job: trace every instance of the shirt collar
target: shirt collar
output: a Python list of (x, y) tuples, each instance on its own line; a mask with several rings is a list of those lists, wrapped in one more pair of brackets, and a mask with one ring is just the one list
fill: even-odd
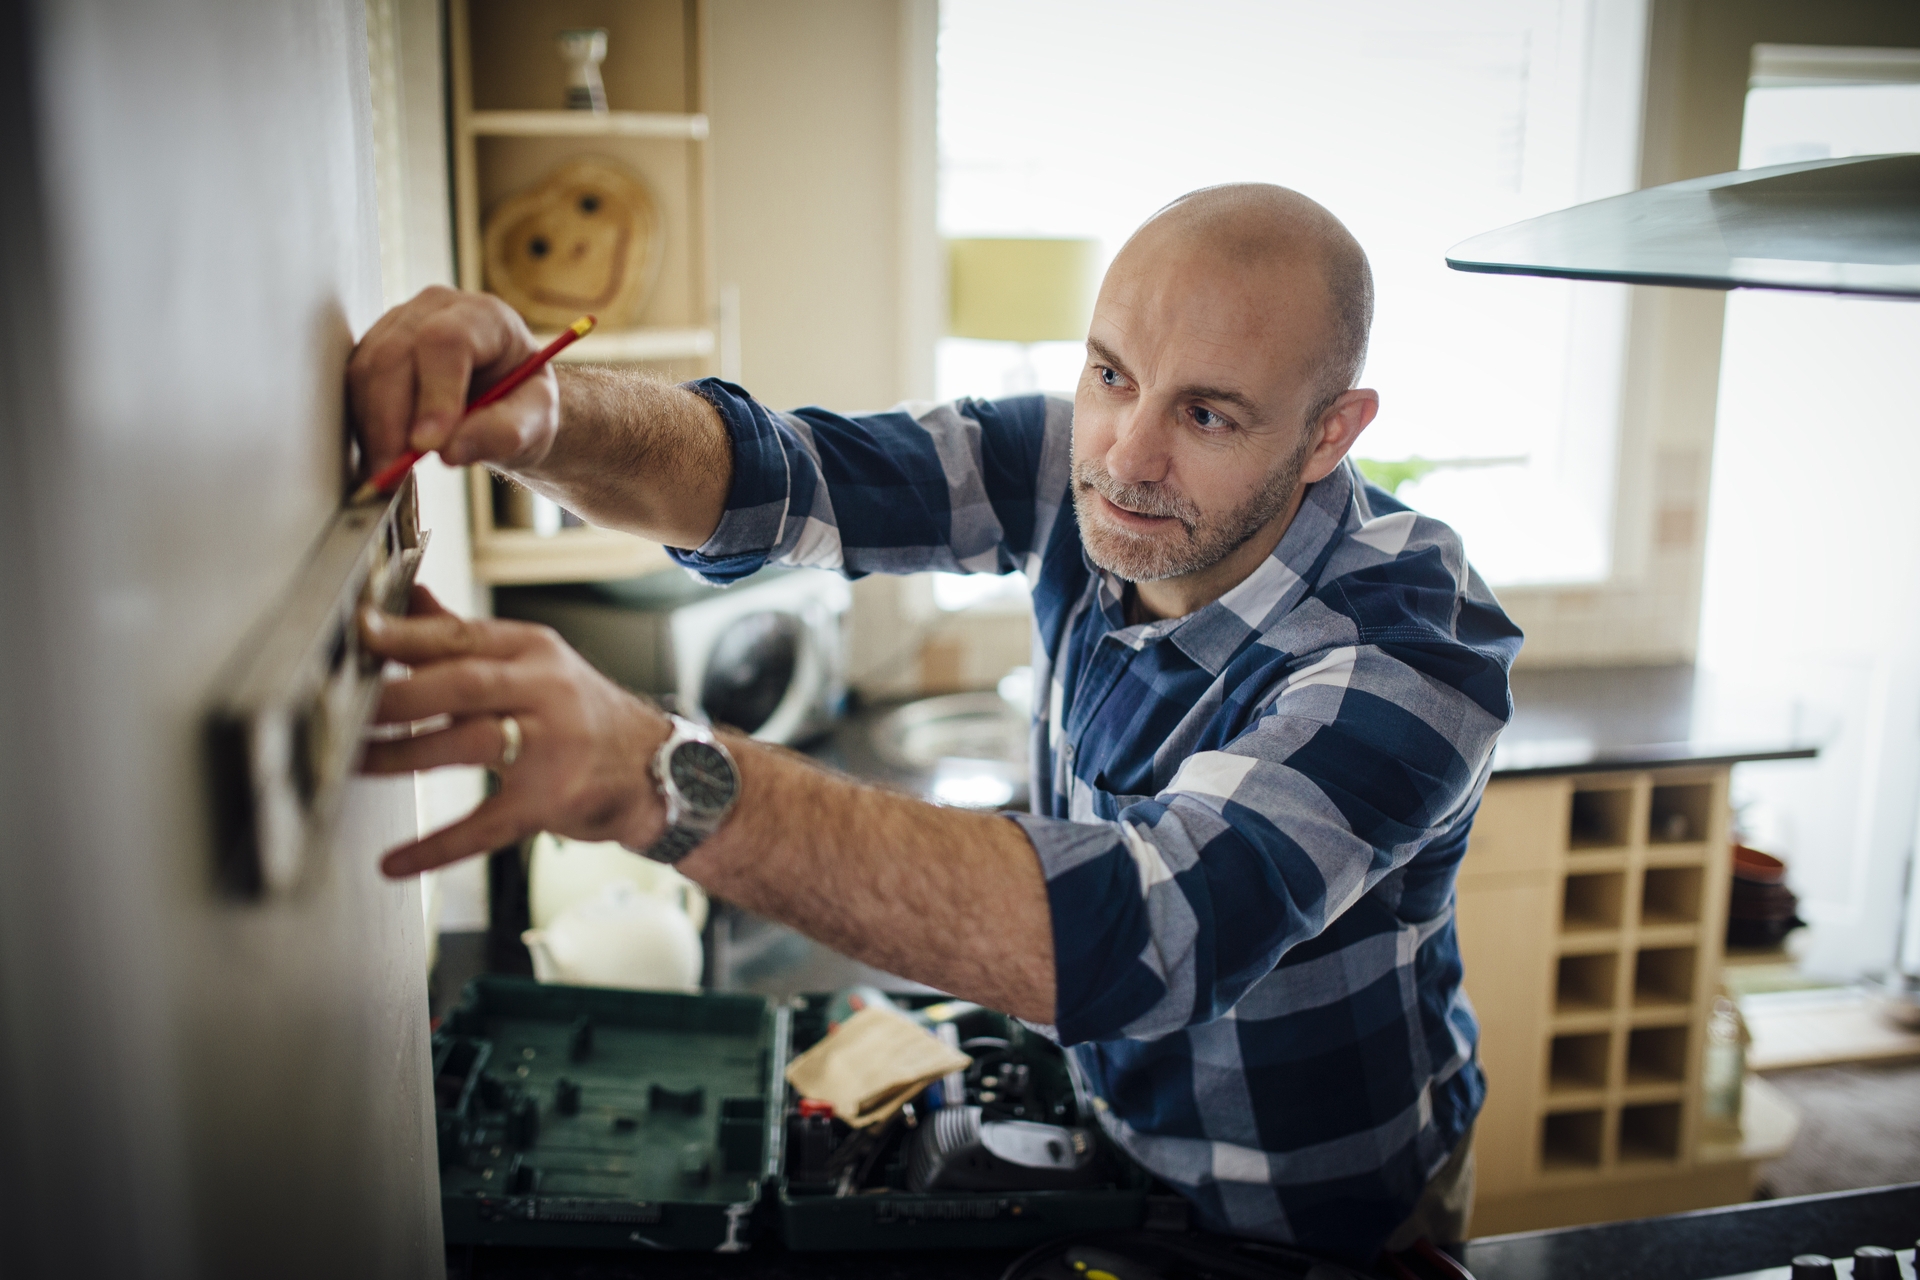
[(1127, 626), (1123, 609), (1125, 582), (1086, 560), (1099, 582), (1098, 602), (1112, 635), (1136, 650), (1166, 637), (1209, 674), (1218, 675), (1237, 652), (1295, 608), (1312, 588), (1335, 543), (1347, 527), (1361, 519), (1354, 506), (1358, 490), (1349, 459), (1323, 479), (1308, 486), (1296, 514), (1272, 554), (1219, 599), (1183, 617)]

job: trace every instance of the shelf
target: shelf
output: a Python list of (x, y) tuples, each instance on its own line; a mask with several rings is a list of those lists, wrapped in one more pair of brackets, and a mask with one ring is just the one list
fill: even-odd
[(1569, 874), (1564, 883), (1562, 932), (1568, 934), (1617, 930), (1621, 924), (1625, 881), (1622, 873)]
[(1629, 1033), (1626, 1074), (1628, 1087), (1662, 1085), (1680, 1086), (1684, 1081), (1687, 1062), (1689, 1028), (1681, 1025), (1656, 1028), (1636, 1028)]
[(474, 575), (479, 582), (490, 585), (514, 585), (611, 580), (637, 576), (673, 566), (663, 547), (633, 536), (589, 527), (565, 529), (547, 536), (526, 530), (497, 529), (487, 532), (474, 548)]
[(1656, 926), (1694, 926), (1700, 922), (1703, 903), (1703, 868), (1684, 867), (1650, 867), (1644, 872), (1641, 913), (1642, 929)]
[(1568, 852), (1565, 863), (1566, 874), (1586, 874), (1627, 869), (1632, 852), (1624, 847), (1587, 849), (1575, 848)]
[(1695, 950), (1692, 946), (1641, 949), (1635, 959), (1633, 998), (1636, 1007), (1687, 1006), (1693, 1002), (1695, 981)]
[(1711, 783), (1655, 785), (1650, 796), (1648, 843), (1669, 845), (1695, 843), (1704, 839), (1711, 823), (1710, 805), (1713, 789)]
[(1631, 787), (1607, 787), (1573, 792), (1569, 821), (1569, 849), (1575, 851), (1591, 849), (1624, 848), (1632, 843), (1632, 816), (1634, 795)]
[(709, 124), (707, 115), (658, 112), (612, 111), (604, 113), (562, 110), (540, 111), (471, 111), (467, 116), (467, 130), (474, 136), (554, 137), (634, 137), (699, 140), (708, 138)]
[(1708, 857), (1708, 849), (1704, 843), (1692, 842), (1676, 843), (1652, 842), (1645, 847), (1644, 862), (1650, 866), (1692, 866), (1704, 864)]
[(1604, 1112), (1593, 1110), (1550, 1113), (1543, 1118), (1541, 1137), (1541, 1163), (1544, 1170), (1595, 1169), (1601, 1166), (1604, 1129)]
[(1561, 955), (1578, 955), (1602, 952), (1617, 952), (1623, 944), (1626, 935), (1616, 928), (1575, 930), (1559, 934), (1555, 940), (1555, 951)]
[(1604, 1090), (1608, 1079), (1611, 1038), (1606, 1032), (1554, 1036), (1550, 1044), (1549, 1093), (1556, 1101), (1562, 1100), (1563, 1095), (1584, 1093)]
[(1614, 1004), (1615, 977), (1618, 960), (1617, 953), (1608, 952), (1599, 954), (1564, 956), (1558, 961), (1555, 1014), (1574, 1014), (1610, 1011)]
[(1680, 1157), (1682, 1109), (1680, 1103), (1676, 1101), (1625, 1106), (1621, 1111), (1619, 1137), (1619, 1158), (1621, 1162), (1672, 1163)]
[[(596, 331), (572, 344), (554, 359), (566, 363), (626, 363), (704, 358), (712, 355), (717, 345), (714, 330), (703, 328), (677, 328), (645, 327), (620, 330)], [(544, 344), (557, 335), (535, 334), (535, 340)]]

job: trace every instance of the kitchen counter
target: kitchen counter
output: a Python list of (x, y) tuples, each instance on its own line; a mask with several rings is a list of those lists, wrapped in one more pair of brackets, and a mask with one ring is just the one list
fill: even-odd
[(1910, 1250), (1920, 1232), (1920, 1182), (1889, 1187), (1776, 1200), (1646, 1219), (1480, 1239), (1469, 1243), (1467, 1265), (1478, 1280), (1697, 1280), (1785, 1268), (1797, 1254), (1818, 1253), (1844, 1259), (1861, 1245)]
[(997, 1280), (1023, 1250), (838, 1253), (789, 1253), (775, 1246), (758, 1246), (741, 1254), (638, 1254), (622, 1251), (576, 1251), (539, 1249), (449, 1248), (448, 1280), (695, 1280)]
[[(1494, 778), (1541, 776), (1589, 771), (1810, 758), (1818, 753), (1818, 741), (1789, 701), (1772, 704), (1752, 690), (1724, 690), (1690, 665), (1567, 668), (1520, 668), (1510, 677), (1515, 715), (1494, 751)], [(905, 789), (921, 789), (928, 779), (887, 760), (873, 744), (873, 727), (902, 702), (874, 703), (855, 711), (808, 753), (834, 768)]]
[[(1784, 1268), (1794, 1255), (1817, 1251), (1841, 1259), (1863, 1244), (1910, 1250), (1920, 1227), (1920, 1183), (1780, 1200), (1626, 1222), (1485, 1238), (1469, 1243), (1466, 1262), (1477, 1280), (1705, 1280)], [(550, 1250), (450, 1249), (448, 1280), (622, 1280), (658, 1276), (664, 1280), (933, 1280), (995, 1280), (1019, 1254), (1014, 1251), (915, 1253), (794, 1254), (758, 1247), (746, 1254), (644, 1254)]]
[(1809, 758), (1818, 754), (1818, 744), (1789, 701), (1773, 704), (1749, 691), (1724, 690), (1690, 665), (1515, 670), (1511, 678), (1515, 715), (1494, 753), (1495, 778), (1535, 776), (1591, 771)]

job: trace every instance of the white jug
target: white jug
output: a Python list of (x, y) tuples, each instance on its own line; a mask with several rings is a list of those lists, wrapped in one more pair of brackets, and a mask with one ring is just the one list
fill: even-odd
[(629, 881), (640, 892), (668, 902), (686, 913), (697, 933), (705, 924), (709, 903), (701, 888), (668, 866), (647, 859), (613, 842), (583, 842), (542, 832), (533, 840), (529, 871), (529, 907), (532, 926), (544, 929), (574, 904), (596, 897), (605, 885), (615, 881)]
[(543, 927), (528, 930), (521, 936), (531, 955), (537, 980), (544, 983), (640, 989), (697, 991), (704, 965), (699, 935), (688, 915), (672, 903), (643, 892), (627, 880), (607, 884), (597, 896), (575, 903)]

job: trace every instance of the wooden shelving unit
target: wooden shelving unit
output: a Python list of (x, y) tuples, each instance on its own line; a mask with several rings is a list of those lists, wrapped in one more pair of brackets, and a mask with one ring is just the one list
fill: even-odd
[[(561, 361), (644, 366), (674, 380), (714, 373), (717, 338), (703, 65), (704, 13), (700, 0), (554, 0), (533, 6), (518, 0), (451, 0), (449, 11), (456, 249), (461, 287), (484, 289), (483, 227), (489, 209), (567, 161), (588, 155), (610, 159), (645, 179), (661, 215), (665, 249), (660, 274), (635, 328), (599, 330), (567, 350)], [(669, 565), (662, 548), (629, 535), (576, 524), (540, 532), (524, 517), (530, 505), (503, 480), (475, 467), (469, 477), (475, 577), (486, 585), (581, 581), (633, 576)], [(602, 67), (610, 112), (564, 111), (565, 68), (555, 44), (560, 30), (590, 27), (608, 29), (608, 56)]]
[(1476, 1233), (1518, 1230), (1697, 1207), (1746, 1198), (1752, 1165), (1743, 1146), (1700, 1142), (1700, 1078), (1708, 1011), (1717, 987), (1725, 925), (1730, 853), (1727, 767), (1714, 766), (1495, 781), (1487, 791), (1459, 880), (1459, 927), (1468, 991), (1480, 1020), (1489, 1095), (1476, 1131)]

